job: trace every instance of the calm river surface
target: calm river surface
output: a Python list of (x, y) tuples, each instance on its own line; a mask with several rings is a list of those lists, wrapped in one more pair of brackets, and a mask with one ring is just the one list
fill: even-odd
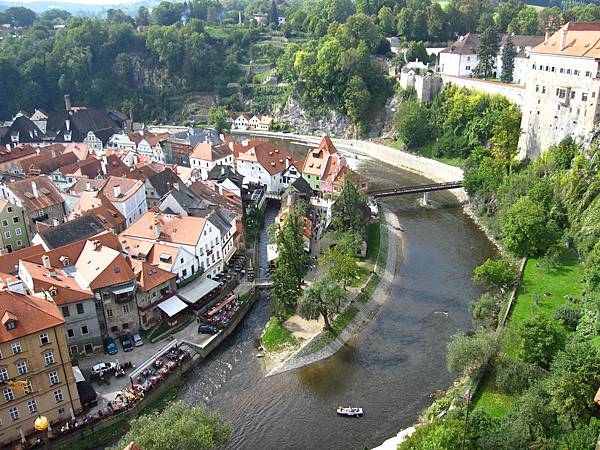
[[(445, 389), (454, 378), (446, 369), (446, 346), (450, 336), (459, 330), (470, 328), (468, 304), (481, 293), (471, 282), (472, 268), (496, 253), (494, 248), (447, 192), (432, 193), (429, 198), (441, 204), (438, 209), (424, 210), (416, 206), (417, 195), (384, 200), (398, 215), (404, 230), (403, 259), (388, 301), (362, 333), (333, 357), (305, 368), (264, 379), (260, 358), (255, 358), (254, 339), (260, 335), (269, 315), (268, 295), (264, 294), (235, 333), (214, 353), (195, 370), (178, 397), (192, 404), (202, 404), (218, 412), (233, 426), (231, 449), (360, 449), (377, 445), (415, 421), (422, 410), (430, 403), (429, 394), (438, 389)], [(362, 168), (374, 188), (424, 182), (423, 178), (377, 162), (365, 162)], [(336, 417), (335, 407), (347, 403), (364, 407), (365, 418), (351, 419)], [(276, 209), (272, 207), (267, 210), (267, 222), (273, 221)], [(262, 258), (265, 258), (266, 236), (263, 236)]]

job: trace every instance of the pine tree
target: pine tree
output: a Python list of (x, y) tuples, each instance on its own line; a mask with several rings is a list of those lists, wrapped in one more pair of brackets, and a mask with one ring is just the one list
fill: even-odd
[(509, 35), (506, 43), (503, 48), (502, 53), (502, 68), (501, 81), (507, 83), (513, 83), (514, 59), (516, 55), (515, 47), (513, 43), (510, 35)]
[(275, 0), (272, 0), (270, 9), (269, 18), (269, 22), (272, 24), (276, 24), (277, 26), (278, 20), (278, 11), (277, 4)]
[(495, 65), (495, 61), (500, 47), (500, 41), (498, 33), (494, 27), (488, 27), (481, 35), (479, 44), (476, 51), (479, 61), (475, 71), (477, 75), (486, 78), (491, 76)]

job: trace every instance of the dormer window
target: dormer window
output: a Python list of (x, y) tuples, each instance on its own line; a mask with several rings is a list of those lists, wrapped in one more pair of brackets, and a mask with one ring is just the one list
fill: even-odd
[(9, 311), (5, 311), (4, 315), (3, 315), (1, 320), (3, 325), (5, 326), (6, 330), (12, 330), (16, 328), (17, 324), (17, 317)]
[(8, 321), (5, 325), (5, 326), (7, 330), (11, 330), (15, 329), (17, 324), (16, 321)]

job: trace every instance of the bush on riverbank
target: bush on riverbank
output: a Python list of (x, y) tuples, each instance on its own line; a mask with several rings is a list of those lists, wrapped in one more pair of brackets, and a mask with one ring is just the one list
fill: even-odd
[(299, 343), (298, 339), (287, 329), (283, 325), (286, 319), (282, 320), (275, 317), (271, 317), (265, 328), (264, 332), (261, 338), (261, 343), (264, 349), (270, 352), (275, 352), (279, 351), (285, 347), (296, 347)]

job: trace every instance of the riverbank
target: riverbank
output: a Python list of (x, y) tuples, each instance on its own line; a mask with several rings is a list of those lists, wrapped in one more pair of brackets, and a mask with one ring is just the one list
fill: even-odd
[(303, 367), (328, 358), (332, 356), (340, 349), (370, 321), (387, 299), (397, 268), (402, 259), (402, 241), (400, 233), (393, 227), (400, 226), (396, 215), (387, 209), (382, 208), (386, 223), (381, 228), (386, 228), (387, 240), (387, 252), (385, 265), (377, 267), (372, 275), (379, 277), (379, 282), (371, 298), (365, 302), (355, 301), (360, 292), (354, 297), (345, 311), (340, 315), (345, 323), (340, 324), (341, 331), (336, 336), (328, 336), (326, 331), (321, 331), (306, 342), (286, 359), (267, 373), (268, 377)]

